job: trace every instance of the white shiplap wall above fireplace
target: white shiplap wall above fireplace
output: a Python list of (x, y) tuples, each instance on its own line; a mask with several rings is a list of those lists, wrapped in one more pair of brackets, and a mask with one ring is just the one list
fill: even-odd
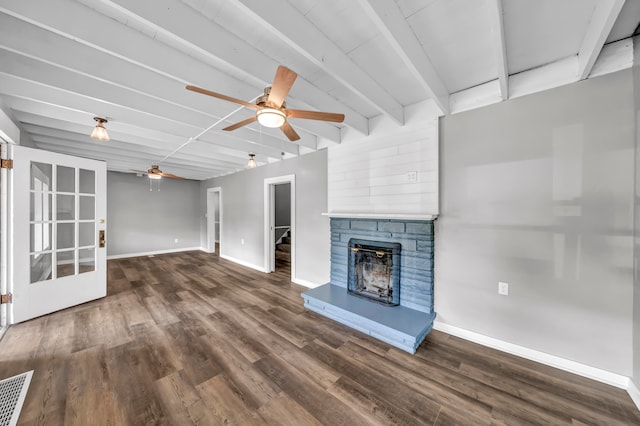
[(438, 213), (438, 115), (432, 103), (428, 102), (405, 107), (405, 124), (401, 126), (383, 118), (371, 120), (370, 136), (346, 138), (340, 146), (330, 147), (328, 151), (328, 214), (332, 216), (342, 216), (361, 217), (371, 216), (392, 218), (397, 217), (435, 217)]

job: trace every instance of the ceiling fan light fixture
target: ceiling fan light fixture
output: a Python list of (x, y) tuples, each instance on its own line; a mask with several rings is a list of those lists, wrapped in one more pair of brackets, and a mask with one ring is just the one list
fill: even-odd
[(149, 170), (147, 172), (149, 179), (153, 179), (158, 180), (162, 178), (162, 170), (160, 170), (158, 165), (153, 164)]
[(97, 140), (102, 141), (109, 141), (110, 139), (104, 124), (109, 121), (105, 119), (100, 117), (93, 117), (97, 124), (93, 130), (90, 137)]
[(285, 123), (286, 117), (285, 113), (278, 109), (266, 107), (261, 109), (256, 112), (258, 122), (264, 127), (275, 128), (281, 127)]
[(255, 154), (253, 153), (249, 153), (249, 159), (247, 165), (248, 168), (255, 168), (257, 165), (255, 158)]

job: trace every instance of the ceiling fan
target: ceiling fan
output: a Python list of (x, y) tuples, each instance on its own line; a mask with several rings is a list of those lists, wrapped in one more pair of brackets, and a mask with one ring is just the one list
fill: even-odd
[(163, 172), (159, 168), (159, 166), (154, 164), (151, 168), (146, 171), (134, 170), (133, 171), (138, 173), (147, 174), (150, 179), (160, 179), (164, 177), (176, 179), (185, 180), (185, 178), (172, 174)]
[(265, 87), (263, 95), (257, 98), (254, 104), (194, 86), (188, 85), (185, 89), (239, 104), (256, 111), (255, 115), (225, 128), (222, 130), (231, 131), (257, 121), (265, 127), (280, 128), (290, 141), (301, 139), (286, 119), (290, 118), (298, 118), (334, 122), (344, 122), (344, 114), (292, 109), (287, 109), (285, 99), (297, 77), (297, 73), (283, 66), (279, 66), (271, 86)]

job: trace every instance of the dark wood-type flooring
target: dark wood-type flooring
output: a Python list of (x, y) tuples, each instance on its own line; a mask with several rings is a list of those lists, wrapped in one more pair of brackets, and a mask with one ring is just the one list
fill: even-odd
[(300, 293), (304, 288), (291, 283), (286, 267), (273, 274), (259, 273), (202, 252), (184, 253), (108, 261), (108, 297), (10, 327), (0, 344), (0, 378), (35, 369), (33, 379), (20, 419), (20, 424), (75, 425), (223, 424), (352, 425), (394, 424), (479, 425), (640, 424), (640, 415), (625, 391), (433, 331), (414, 356), (303, 309)]

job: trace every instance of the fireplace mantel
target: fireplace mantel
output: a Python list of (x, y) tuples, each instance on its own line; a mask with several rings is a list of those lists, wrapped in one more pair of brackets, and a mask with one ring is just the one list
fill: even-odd
[(439, 216), (436, 214), (421, 214), (389, 213), (338, 213), (331, 212), (327, 213), (322, 213), (322, 215), (332, 218), (344, 218), (367, 219), (382, 219), (405, 220), (435, 220)]

